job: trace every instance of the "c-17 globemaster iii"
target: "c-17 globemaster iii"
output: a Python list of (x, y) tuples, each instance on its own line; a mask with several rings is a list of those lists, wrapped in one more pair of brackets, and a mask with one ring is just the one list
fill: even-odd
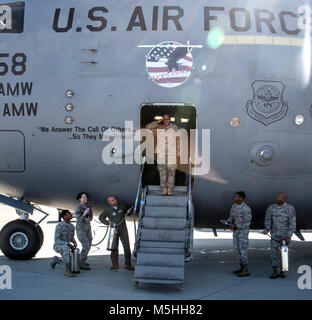
[[(287, 192), (297, 211), (297, 230), (312, 228), (310, 192), (312, 185), (311, 139), (312, 131), (311, 48), (311, 2), (298, 0), (283, 2), (275, 0), (249, 1), (137, 1), (81, 1), (37, 0), (14, 2), (0, 2), (0, 202), (15, 208), (18, 213), (32, 213), (38, 210), (37, 203), (71, 211), (76, 204), (75, 195), (82, 191), (88, 191), (95, 213), (100, 213), (106, 197), (113, 194), (129, 204), (135, 203), (136, 213), (144, 214), (152, 203), (151, 195), (157, 196), (159, 181), (155, 164), (132, 161), (141, 139), (134, 139), (137, 131), (165, 114), (170, 115), (172, 122), (189, 133), (195, 132), (188, 148), (188, 162), (180, 167), (176, 176), (176, 193), (174, 197), (163, 197), (167, 207), (182, 206), (188, 232), (182, 231), (189, 258), (191, 257), (192, 227), (215, 229), (228, 212), (233, 194), (238, 190), (244, 190), (253, 215), (251, 228), (262, 229), (266, 209), (279, 191)], [(44, 241), (39, 224), (25, 220), (15, 220), (4, 227), (1, 233), (1, 249), (12, 259), (28, 259), (35, 255)]]

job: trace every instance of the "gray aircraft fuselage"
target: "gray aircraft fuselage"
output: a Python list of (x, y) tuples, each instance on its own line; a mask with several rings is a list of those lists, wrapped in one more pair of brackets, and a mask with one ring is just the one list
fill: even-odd
[[(93, 207), (99, 213), (107, 196), (113, 194), (130, 205), (134, 202), (138, 185), (140, 166), (136, 164), (104, 164), (101, 153), (107, 142), (101, 141), (101, 135), (107, 127), (123, 133), (126, 121), (133, 121), (134, 131), (140, 127), (140, 105), (147, 104), (160, 104), (195, 105), (197, 113), (197, 130), (210, 129), (210, 173), (195, 177), (193, 193), (195, 210), (195, 226), (200, 227), (216, 227), (229, 212), (234, 192), (244, 190), (253, 214), (253, 227), (262, 228), (266, 208), (275, 201), (276, 193), (283, 191), (289, 194), (288, 202), (295, 206), (297, 213), (297, 227), (303, 229), (312, 228), (312, 203), (310, 199), (312, 187), (312, 145), (311, 32), (308, 8), (312, 1), (195, 1), (123, 1), (101, 0), (86, 1), (28, 0), (14, 3), (0, 2), (0, 193), (38, 203), (72, 210), (77, 203), (75, 197), (81, 190), (90, 193)], [(192, 58), (180, 49), (167, 61), (163, 47), (158, 47), (164, 62), (148, 54), (160, 43), (190, 45)], [(302, 125), (297, 125), (294, 120), (297, 115), (305, 117)], [(67, 96), (68, 91), (73, 93), (72, 97)]]

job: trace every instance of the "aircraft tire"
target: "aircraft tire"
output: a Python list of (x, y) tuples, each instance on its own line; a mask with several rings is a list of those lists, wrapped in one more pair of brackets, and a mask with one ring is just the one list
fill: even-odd
[[(43, 244), (44, 240), (44, 234), (41, 227), (40, 226), (39, 224), (36, 228), (39, 233), (40, 239), (40, 244), (38, 252), (40, 250)], [(30, 219), (28, 221), (34, 225), (36, 225), (36, 222)]]
[(40, 235), (40, 232), (37, 227), (35, 227), (34, 223), (23, 220), (17, 219), (6, 224), (2, 229), (0, 233), (0, 248), (4, 254), (6, 256), (11, 259), (18, 260), (28, 260), (35, 256), (39, 250), (43, 240)]

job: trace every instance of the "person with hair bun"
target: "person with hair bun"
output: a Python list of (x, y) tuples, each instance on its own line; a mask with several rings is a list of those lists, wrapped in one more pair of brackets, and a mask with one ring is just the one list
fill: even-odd
[(81, 192), (76, 197), (80, 204), (75, 208), (76, 226), (77, 237), (82, 245), (80, 260), (80, 269), (85, 270), (91, 270), (90, 265), (86, 262), (91, 246), (92, 242), (92, 238), (91, 227), (90, 221), (92, 221), (93, 215), (92, 208), (88, 200), (88, 194), (85, 192)]

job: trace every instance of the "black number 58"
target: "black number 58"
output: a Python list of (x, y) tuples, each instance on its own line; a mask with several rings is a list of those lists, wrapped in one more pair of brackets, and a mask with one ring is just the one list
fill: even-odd
[[(27, 58), (25, 54), (23, 53), (17, 53), (12, 56), (11, 72), (15, 75), (21, 75), (25, 73), (26, 69), (26, 64)], [(7, 63), (3, 62), (0, 61), (0, 76), (6, 75), (9, 69), (9, 67)], [(2, 60), (1, 58), (8, 58), (10, 54), (4, 53), (0, 53), (0, 58)]]

